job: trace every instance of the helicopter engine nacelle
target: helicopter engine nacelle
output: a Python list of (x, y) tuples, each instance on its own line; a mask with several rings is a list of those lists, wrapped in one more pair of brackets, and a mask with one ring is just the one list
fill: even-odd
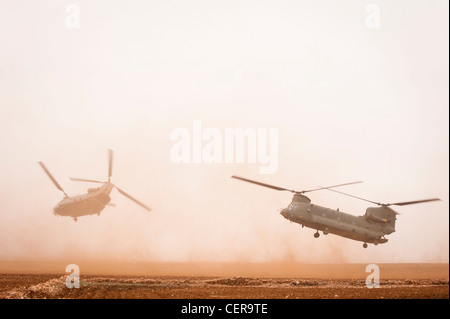
[(98, 188), (90, 188), (86, 191), (88, 191), (88, 193), (92, 193), (98, 190)]
[(385, 218), (381, 218), (376, 216), (370, 215), (366, 215), (366, 217), (367, 219), (372, 221), (375, 222), (383, 223), (387, 223), (387, 219)]

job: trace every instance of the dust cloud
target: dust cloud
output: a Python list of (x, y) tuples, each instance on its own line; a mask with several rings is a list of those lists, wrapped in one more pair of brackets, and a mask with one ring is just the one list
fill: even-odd
[[(382, 4), (383, 27), (374, 31), (365, 27), (366, 8), (360, 3), (331, 1), (262, 2), (159, 1), (143, 2), (79, 1), (81, 28), (68, 30), (64, 24), (65, 8), (60, 2), (50, 0), (35, 2), (2, 1), (0, 13), (0, 88), (0, 151), (0, 260), (5, 263), (56, 264), (98, 264), (114, 271), (128, 263), (163, 264), (272, 264), (273, 274), (303, 264), (402, 263), (449, 263), (448, 167), (448, 43), (447, 22), (448, 2), (435, 2), (435, 6), (403, 1)], [(314, 230), (288, 222), (278, 212), (290, 203), (291, 195), (230, 179), (233, 174), (297, 190), (361, 180), (366, 183), (345, 187), (344, 191), (375, 201), (392, 202), (438, 197), (443, 201), (398, 208), (397, 229), (385, 244), (362, 249), (362, 243), (331, 235), (313, 238)], [(181, 127), (191, 132), (194, 119), (223, 133), (228, 128), (278, 128), (278, 171), (274, 174), (259, 174), (259, 163), (179, 164), (170, 160), (172, 130)], [(84, 216), (75, 222), (70, 218), (52, 215), (52, 209), (63, 197), (37, 163), (42, 160), (68, 195), (82, 194), (95, 184), (69, 181), (69, 177), (107, 180), (107, 148), (115, 150), (112, 182), (153, 209), (149, 213), (113, 189), (111, 196), (115, 207), (106, 207), (99, 216)], [(329, 192), (310, 193), (311, 202), (361, 216), (370, 204)]]

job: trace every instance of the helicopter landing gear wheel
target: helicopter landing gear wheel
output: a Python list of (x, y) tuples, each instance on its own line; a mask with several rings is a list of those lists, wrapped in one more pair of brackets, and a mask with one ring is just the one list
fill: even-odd
[(363, 248), (367, 248), (368, 247), (367, 243), (364, 243), (363, 246)]
[(319, 238), (320, 235), (318, 231), (315, 233), (314, 232), (314, 237), (317, 238)]
[(74, 217), (74, 221), (76, 222), (77, 221), (77, 217)]
[(329, 232), (328, 228), (325, 228), (323, 232), (324, 235), (328, 235), (329, 233)]
[(375, 247), (376, 246), (380, 243), (376, 240), (374, 242)]

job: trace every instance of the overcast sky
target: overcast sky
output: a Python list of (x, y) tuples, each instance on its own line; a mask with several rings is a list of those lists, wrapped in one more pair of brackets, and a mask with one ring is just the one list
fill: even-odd
[[(55, 1), (0, 1), (0, 259), (28, 259), (49, 260), (70, 256), (75, 264), (78, 258), (135, 261), (239, 261), (262, 262), (282, 261), (315, 262), (449, 262), (449, 128), (448, 1), (338, 1), (334, 0), (306, 1), (205, 1), (158, 0), (154, 1)], [(297, 190), (361, 180), (365, 183), (345, 187), (340, 190), (375, 201), (394, 202), (439, 197), (443, 201), (395, 208), (398, 213), (397, 228), (386, 244), (362, 249), (362, 243), (330, 235), (314, 239), (314, 231), (285, 220), (277, 211), (290, 203), (291, 195), (230, 179), (233, 174)], [(278, 129), (277, 172), (261, 175), (259, 163), (174, 163), (169, 155), (175, 142), (169, 138), (176, 127), (193, 133), (194, 120), (200, 120), (203, 129), (214, 128), (224, 133), (227, 128)], [(149, 213), (114, 190), (111, 195), (115, 207), (106, 207), (100, 216), (81, 217), (78, 221), (53, 215), (52, 210), (62, 196), (36, 162), (43, 161), (69, 195), (81, 194), (94, 185), (69, 181), (68, 176), (107, 180), (107, 148), (116, 151), (112, 182), (153, 208)], [(370, 204), (323, 190), (309, 195), (313, 203), (361, 216)]]

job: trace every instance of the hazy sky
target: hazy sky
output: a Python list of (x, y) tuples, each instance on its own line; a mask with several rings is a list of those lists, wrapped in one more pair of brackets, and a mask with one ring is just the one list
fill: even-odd
[[(333, 1), (255, 1), (184, 1), (176, 0), (138, 1), (47, 1), (0, 0), (0, 259), (56, 259), (61, 257), (107, 259), (126, 261), (203, 261), (394, 262), (449, 262), (449, 128), (448, 1)], [(314, 230), (303, 228), (282, 218), (277, 211), (290, 203), (291, 195), (230, 179), (233, 174), (297, 190), (361, 180), (365, 183), (340, 189), (382, 203), (438, 197), (443, 201), (398, 208), (397, 231), (389, 236), (389, 243), (362, 249), (362, 243), (330, 235), (313, 238)], [(171, 162), (171, 133), (176, 127), (193, 131), (193, 120), (200, 120), (204, 128), (215, 128), (224, 133), (226, 128), (278, 128), (278, 170), (273, 174), (260, 174), (258, 163), (180, 164)], [(94, 185), (69, 181), (70, 176), (104, 180), (107, 176), (107, 147), (116, 151), (112, 182), (154, 209), (149, 213), (114, 190), (111, 195), (116, 207), (106, 207), (101, 216), (82, 217), (75, 223), (71, 218), (54, 216), (51, 211), (62, 196), (36, 162), (43, 161), (69, 195), (81, 194)], [(362, 216), (369, 203), (325, 191), (309, 194), (314, 203)], [(79, 28), (71, 28), (74, 16), (72, 2), (79, 10)]]

